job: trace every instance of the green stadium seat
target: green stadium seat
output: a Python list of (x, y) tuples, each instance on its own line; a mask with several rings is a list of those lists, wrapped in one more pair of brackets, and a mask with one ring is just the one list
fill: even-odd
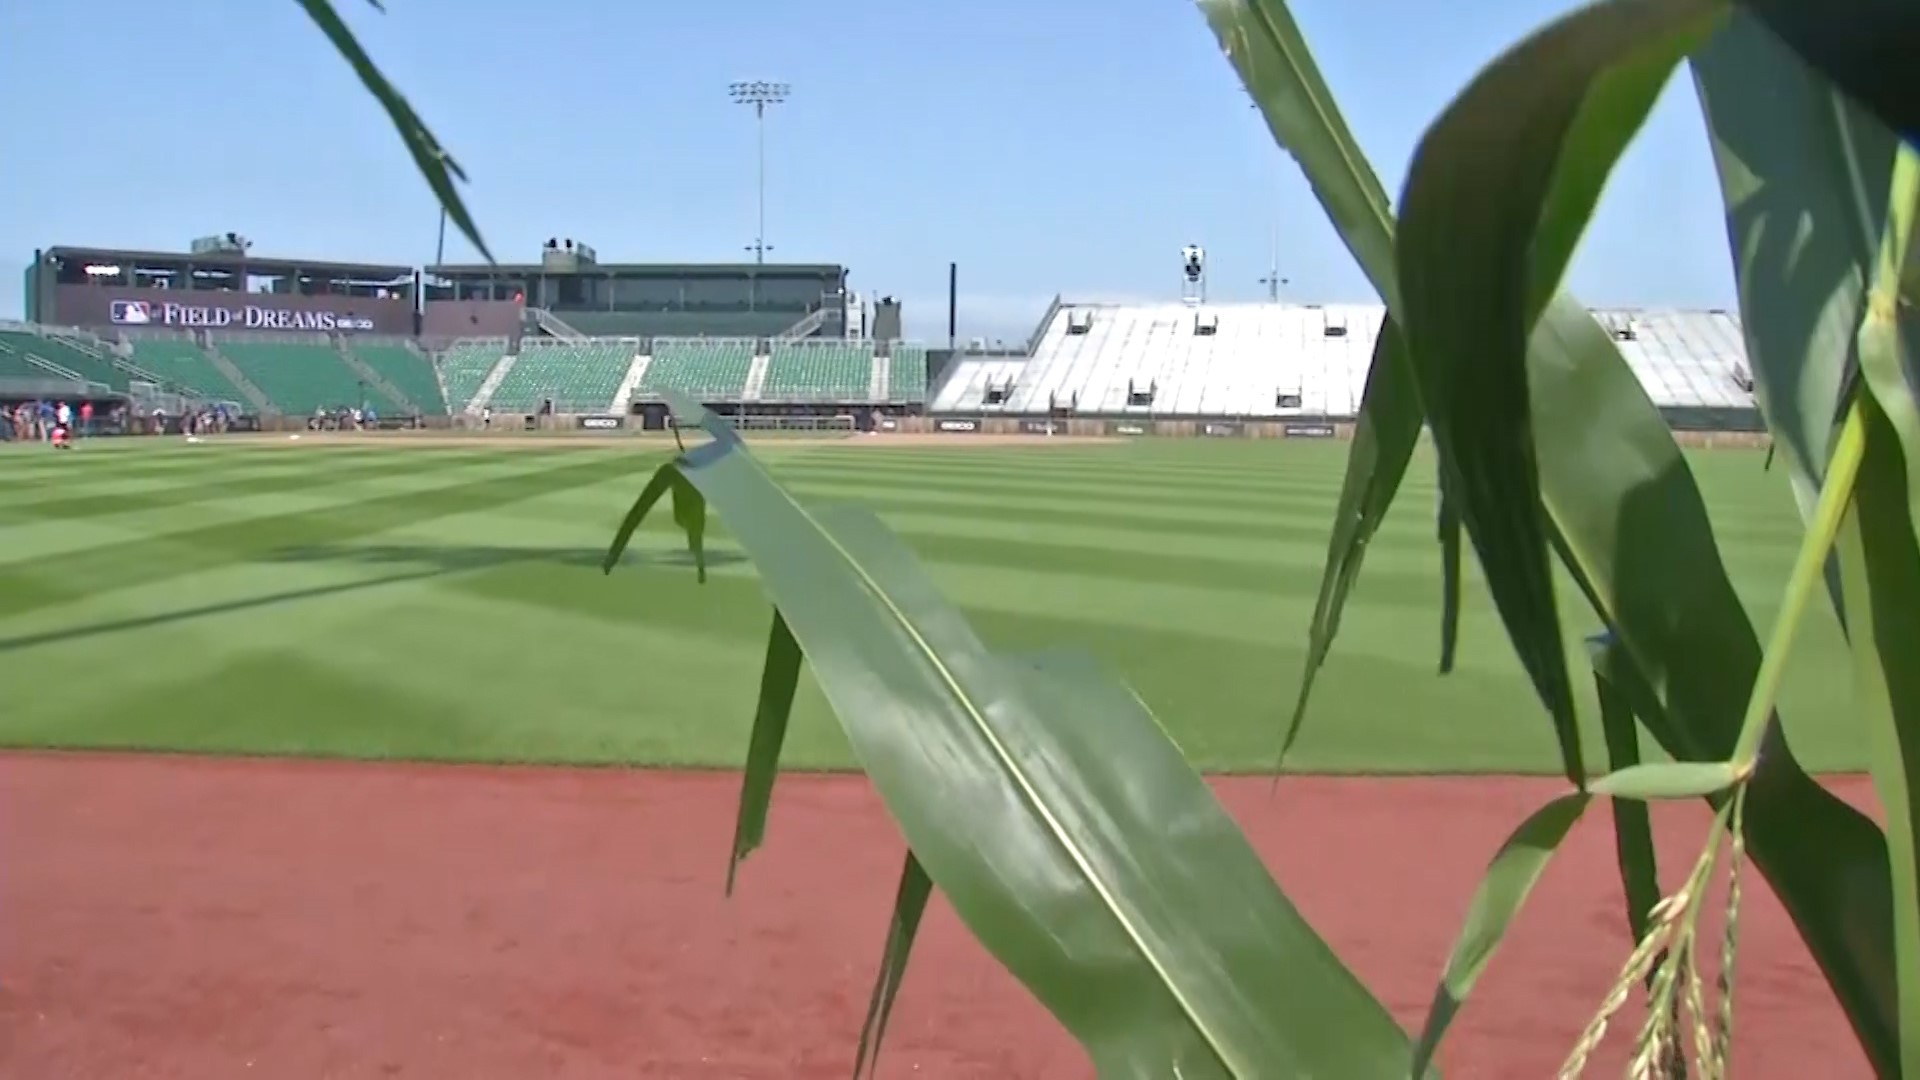
[(0, 339), (0, 378), (22, 378), (38, 380), (45, 380), (51, 377), (46, 370), (28, 362), (24, 354), (14, 350), (9, 342)]
[(891, 350), (888, 395), (889, 402), (899, 404), (925, 403), (927, 399), (927, 351), (925, 347), (895, 344)]
[(669, 388), (714, 403), (737, 401), (743, 396), (754, 357), (754, 343), (748, 340), (656, 338), (651, 358), (636, 389), (638, 394), (657, 396)]
[(515, 362), (495, 390), (488, 403), (495, 410), (511, 412), (535, 412), (546, 398), (553, 401), (557, 412), (606, 412), (621, 386), (640, 346), (633, 340), (604, 340), (555, 344), (524, 342)]
[(105, 358), (86, 351), (76, 345), (51, 337), (24, 331), (0, 331), (0, 345), (20, 357), (22, 365), (32, 370), (34, 377), (43, 379), (53, 377), (46, 369), (25, 362), (24, 358), (30, 356), (74, 373), (87, 382), (101, 384), (123, 392), (128, 385), (128, 375)]
[(133, 363), (161, 377), (169, 387), (212, 400), (240, 402), (246, 400), (240, 390), (213, 363), (195, 342), (188, 338), (158, 336), (154, 337), (137, 337), (132, 340)]
[(405, 344), (350, 341), (349, 345), (354, 357), (403, 394), (422, 416), (445, 416), (448, 411), (439, 382), (430, 361)]
[(488, 340), (456, 342), (439, 356), (436, 364), (450, 412), (463, 412), (479, 392), (487, 377), (506, 353), (506, 344), (501, 338)]
[(869, 400), (873, 375), (874, 350), (871, 342), (808, 340), (774, 342), (760, 396), (763, 401), (821, 401), (848, 402)]
[(399, 415), (404, 406), (387, 398), (373, 384), (365, 384), (330, 342), (270, 342), (255, 340), (216, 340), (213, 346), (267, 397), (272, 407), (287, 415), (307, 415), (317, 410), (356, 406), (364, 402), (377, 410)]

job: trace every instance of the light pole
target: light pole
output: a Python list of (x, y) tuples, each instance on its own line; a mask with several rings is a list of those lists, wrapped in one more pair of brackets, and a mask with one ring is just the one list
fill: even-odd
[(754, 253), (756, 264), (764, 264), (766, 252), (773, 250), (766, 243), (765, 217), (766, 209), (765, 195), (766, 175), (765, 118), (768, 107), (786, 102), (792, 89), (788, 83), (760, 81), (731, 82), (728, 94), (735, 104), (752, 106), (754, 110), (757, 142), (757, 191), (758, 225), (755, 242), (746, 249)]
[[(1279, 253), (1281, 238), (1281, 232), (1276, 199), (1276, 209), (1270, 255), (1270, 266), (1267, 276), (1260, 279), (1258, 283), (1267, 287), (1270, 303), (1279, 303), (1280, 288), (1289, 284), (1289, 280), (1279, 274)], [(1257, 111), (1260, 107), (1258, 100), (1250, 100), (1250, 107)]]

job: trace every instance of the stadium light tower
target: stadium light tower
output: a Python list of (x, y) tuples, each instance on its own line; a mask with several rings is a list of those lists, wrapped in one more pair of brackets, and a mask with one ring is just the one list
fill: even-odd
[(759, 81), (742, 81), (729, 84), (729, 95), (735, 104), (752, 106), (755, 115), (757, 146), (757, 194), (758, 222), (755, 242), (746, 249), (754, 253), (756, 264), (764, 264), (765, 254), (773, 249), (766, 244), (765, 216), (766, 162), (765, 119), (768, 108), (785, 102), (791, 94), (790, 83)]

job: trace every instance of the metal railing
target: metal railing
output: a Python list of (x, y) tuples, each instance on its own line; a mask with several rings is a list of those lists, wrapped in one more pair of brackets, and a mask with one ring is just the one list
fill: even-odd
[(537, 307), (527, 307), (526, 312), (535, 322), (538, 327), (553, 337), (568, 340), (583, 340), (588, 337), (545, 308)]
[(806, 338), (813, 334), (825, 324), (828, 318), (828, 309), (822, 307), (816, 309), (785, 330), (774, 336), (774, 340), (782, 342)]
[(1040, 319), (1035, 329), (1026, 341), (1025, 352), (1030, 356), (1035, 354), (1049, 327), (1063, 305), (1063, 300), (1061, 294), (1056, 294)]

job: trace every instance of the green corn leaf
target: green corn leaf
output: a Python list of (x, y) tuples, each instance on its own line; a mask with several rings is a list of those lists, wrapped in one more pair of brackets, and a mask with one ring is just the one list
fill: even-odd
[(1739, 779), (1737, 768), (1729, 763), (1660, 762), (1634, 765), (1608, 774), (1591, 782), (1587, 790), (1596, 795), (1621, 800), (1643, 801), (1704, 798), (1728, 791)]
[[(1680, 759), (1715, 761), (1729, 758), (1760, 659), (1759, 645), (1720, 558), (1697, 485), (1664, 420), (1603, 330), (1574, 298), (1563, 293), (1550, 303), (1531, 337), (1527, 375), (1536, 433), (1540, 484), (1557, 551), (1599, 618), (1617, 634), (1622, 669), (1630, 669), (1654, 708), (1638, 713), (1665, 749)], [(1753, 861), (1781, 898), (1878, 1067), (1894, 1068), (1896, 1044), (1886, 842), (1874, 822), (1805, 775), (1782, 740), (1767, 748), (1747, 797), (1747, 833)], [(1210, 25), (1280, 143), (1293, 154), (1343, 239), (1395, 318), (1402, 315), (1392, 253), (1392, 221), (1385, 202), (1282, 0), (1200, 0)], [(1376, 479), (1350, 468), (1346, 488)], [(1772, 73), (1763, 58), (1745, 57), (1763, 75)], [(1772, 249), (1785, 258), (1796, 249), (1779, 243)], [(1800, 122), (1792, 113), (1777, 128)]]
[(1573, 793), (1556, 798), (1528, 817), (1508, 838), (1492, 860), (1470, 902), (1466, 922), (1451, 952), (1414, 1053), (1414, 1076), (1431, 1062), (1443, 1037), (1544, 870), (1566, 836), (1581, 817), (1590, 801), (1585, 794)]
[[(1686, 761), (1730, 760), (1760, 657), (1759, 647), (1720, 560), (1696, 485), (1662, 419), (1604, 331), (1567, 295), (1551, 300), (1527, 342), (1527, 407), (1500, 422), (1531, 427), (1542, 498), (1562, 559), (1647, 686), (1657, 689), (1669, 727), (1662, 738), (1667, 751)], [(1889, 926), (1859, 913), (1889, 910), (1885, 839), (1873, 823), (1807, 777), (1777, 734), (1762, 756), (1748, 805), (1749, 850), (1782, 899), (1877, 1064), (1894, 1046)], [(1500, 304), (1526, 324), (1528, 299), (1546, 292), (1542, 280), (1560, 276), (1553, 253), (1569, 251), (1584, 221), (1558, 226), (1536, 251), (1531, 223), (1569, 212), (1580, 202), (1562, 192), (1597, 192), (1600, 179), (1562, 180), (1560, 174), (1577, 166), (1604, 174), (1613, 162), (1603, 151), (1623, 144), (1638, 117), (1600, 125), (1600, 108), (1650, 100), (1672, 44), (1647, 52), (1640, 38), (1600, 26), (1588, 32), (1616, 44), (1642, 89), (1611, 79), (1597, 84), (1611, 89), (1560, 115), (1577, 131), (1589, 131), (1577, 160), (1563, 156), (1546, 166), (1552, 185), (1543, 189), (1535, 172), (1534, 205), (1503, 189), (1509, 212), (1528, 221), (1517, 244), (1523, 256), (1483, 264), (1478, 275), (1462, 275), (1456, 261), (1446, 272), (1458, 277), (1504, 276)], [(1539, 151), (1534, 108), (1510, 110), (1479, 99), (1475, 154), (1490, 161)], [(1699, 7), (1614, 1), (1582, 9), (1513, 51), (1559, 42), (1555, 29), (1600, 18), (1674, 18), (1669, 34), (1691, 41), (1702, 29)], [(1555, 82), (1594, 83), (1593, 65), (1533, 63), (1540, 87), (1513, 87), (1514, 101), (1567, 100), (1545, 88)], [(1494, 66), (1517, 63), (1510, 53)], [(1410, 343), (1420, 331), (1409, 321)]]
[(1393, 315), (1400, 314), (1399, 287), (1393, 271), (1393, 217), (1386, 192), (1346, 123), (1287, 5), (1281, 0), (1195, 0), (1224, 52), (1261, 112), (1279, 145), (1297, 159), (1314, 193), (1359, 266)]
[(880, 1048), (922, 918), (931, 896), (933, 883), (910, 850), (904, 860), (880, 965), (857, 1046), (854, 1078), (877, 1075)]
[(1893, 936), (1899, 998), (1900, 1063), (1903, 1075), (1920, 1075), (1920, 869), (1915, 846), (1920, 837), (1920, 654), (1920, 540), (1916, 540), (1916, 511), (1920, 509), (1920, 414), (1913, 380), (1920, 319), (1902, 298), (1903, 280), (1920, 254), (1913, 247), (1915, 229), (1920, 227), (1920, 154), (1903, 147), (1893, 168), (1886, 226), (1867, 311), (1857, 339), (1863, 383), (1860, 402), (1864, 436), (1851, 514), (1844, 520), (1836, 546), (1848, 608), (1858, 614), (1850, 628), (1859, 709), (1867, 725), (1872, 749), (1870, 771), (1886, 820), (1893, 898)]
[[(1592, 6), (1551, 24), (1485, 68), (1432, 125), (1415, 154), (1404, 195), (1397, 251), (1409, 351), (1454, 500), (1486, 571), (1487, 583), (1520, 658), (1552, 718), (1570, 780), (1581, 782), (1584, 772), (1558, 613), (1529, 412), (1527, 354), (1533, 325), (1556, 288), (1613, 163), (1637, 131), (1679, 59), (1710, 32), (1722, 14), (1717, 0), (1678, 0), (1660, 5), (1617, 3)], [(1499, 130), (1498, 153), (1486, 144), (1489, 127)]]
[(1799, 0), (1738, 0), (1740, 4), (1827, 80), (1873, 112), (1884, 125), (1920, 147), (1920, 68), (1913, 60), (1920, 52), (1920, 8), (1903, 0), (1834, 0), (1816, 5)]
[(762, 674), (762, 680), (746, 760), (725, 889), (731, 896), (739, 863), (762, 843), (781, 754), (799, 678), (803, 654), (779, 610), (774, 611)]
[(1279, 771), (1301, 731), (1316, 676), (1331, 647), (1349, 591), (1358, 576), (1367, 547), (1389, 508), (1411, 459), (1421, 427), (1421, 415), (1398, 326), (1389, 315), (1378, 336), (1356, 424), (1310, 632), (1308, 654), (1293, 714), (1283, 735), (1275, 772)]
[(459, 192), (458, 184), (466, 181), (466, 173), (438, 141), (406, 99), (379, 70), (329, 0), (295, 0), (353, 69), (367, 91), (377, 100), (448, 218), (490, 264), (494, 260)]
[(1130, 690), (1090, 666), (1010, 659), (990, 652), (897, 539), (863, 509), (800, 504), (775, 482), (727, 425), (684, 398), (674, 400), (676, 419), (713, 436), (672, 463), (725, 521), (791, 630), (857, 756), (918, 860), (969, 930), (1086, 1047), (1101, 1075), (1221, 1077), (1277, 1075), (1405, 1076), (1410, 1050), (1405, 1034), (1292, 907), (1209, 789)]
[[(1707, 127), (1722, 192), (1741, 308), (1744, 341), (1756, 399), (1772, 435), (1767, 462), (1780, 454), (1803, 518), (1809, 518), (1820, 491), (1840, 409), (1841, 391), (1885, 219), (1885, 196), (1897, 143), (1883, 125), (1807, 67), (1758, 19), (1742, 10), (1691, 59), (1695, 88)], [(1830, 559), (1825, 571), (1828, 592), (1845, 623), (1837, 567)]]
[(1442, 556), (1442, 619), (1440, 673), (1451, 673), (1454, 665), (1460, 617), (1461, 591), (1461, 520), (1458, 509), (1449, 493), (1445, 469), (1439, 469), (1437, 530)]
[(1892, 422), (1870, 395), (1863, 401), (1866, 432), (1854, 510), (1844, 523), (1838, 544), (1842, 579), (1853, 613), (1851, 644), (1856, 678), (1856, 701), (1869, 729), (1875, 790), (1886, 813), (1891, 864), (1894, 958), (1902, 1005), (1899, 1015), (1900, 1075), (1920, 1075), (1920, 939), (1920, 882), (1916, 882), (1915, 843), (1920, 833), (1920, 669), (1920, 542), (1916, 542), (1908, 486), (1915, 460), (1907, 456)]
[[(1661, 897), (1657, 855), (1652, 835), (1649, 807), (1643, 802), (1620, 800), (1611, 804), (1617, 862), (1621, 875), (1629, 928), (1635, 943), (1645, 940), (1650, 927), (1650, 914)], [(1635, 716), (1633, 693), (1614, 670), (1619, 666), (1631, 678), (1631, 665), (1619, 663), (1611, 635), (1601, 635), (1589, 640), (1589, 650), (1610, 770), (1618, 772), (1641, 764), (1639, 734)]]
[(690, 483), (679, 469), (670, 464), (657, 470), (621, 522), (602, 562), (603, 572), (610, 573), (618, 564), (634, 533), (661, 497), (671, 492), (673, 496), (673, 518), (685, 535), (690, 551), (695, 557), (699, 582), (707, 580), (704, 552), (705, 502), (702, 493)]

